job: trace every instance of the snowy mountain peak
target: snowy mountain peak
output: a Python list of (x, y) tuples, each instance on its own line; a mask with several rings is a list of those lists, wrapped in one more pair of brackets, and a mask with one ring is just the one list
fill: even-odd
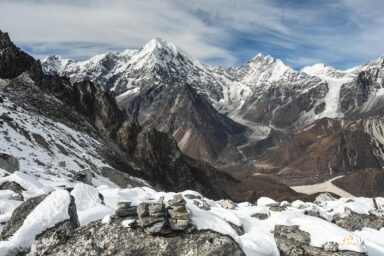
[(295, 73), (293, 69), (283, 63), (280, 59), (274, 58), (272, 56), (259, 53), (252, 59), (239, 68), (240, 72), (240, 76), (242, 77), (242, 82), (251, 86), (255, 86), (263, 84), (268, 84), (276, 81), (290, 76), (290, 74)]
[(370, 61), (364, 64), (358, 66), (349, 70), (351, 70), (351, 72), (364, 71), (374, 68), (384, 68), (384, 56), (382, 56), (378, 58)]
[(320, 76), (331, 75), (335, 73), (341, 72), (343, 72), (334, 68), (335, 67), (328, 66), (322, 63), (318, 63), (311, 66), (307, 66), (301, 69), (301, 71), (313, 76)]
[(67, 65), (73, 62), (73, 60), (67, 59), (65, 59), (58, 55), (49, 55), (49, 56), (42, 60), (43, 66), (44, 69), (46, 73), (51, 74), (58, 74), (60, 71), (65, 69)]
[(189, 60), (194, 63), (198, 62), (191, 59), (185, 52), (180, 49), (174, 44), (166, 41), (160, 38), (155, 38), (146, 43), (136, 54), (134, 54), (129, 62), (132, 64), (132, 68), (138, 70), (142, 69), (151, 70), (156, 66), (159, 66), (166, 69), (169, 65), (176, 66), (176, 67), (186, 63), (186, 60)]
[(160, 38), (154, 38), (146, 43), (142, 49), (142, 51), (151, 52), (160, 50), (164, 50), (168, 52), (172, 53), (176, 55), (179, 51), (175, 44), (172, 43), (164, 40)]
[(265, 55), (261, 53), (258, 53), (256, 56), (251, 59), (251, 61), (254, 60), (274, 60), (275, 58), (270, 55)]

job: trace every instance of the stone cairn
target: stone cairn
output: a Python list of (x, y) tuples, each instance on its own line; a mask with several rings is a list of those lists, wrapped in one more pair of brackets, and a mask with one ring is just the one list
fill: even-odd
[(158, 202), (148, 203), (150, 202), (143, 202), (138, 205), (137, 209), (138, 219), (137, 224), (144, 229), (146, 233), (153, 234), (161, 233), (165, 228), (167, 224), (167, 219), (166, 217), (164, 203), (163, 204), (164, 197), (161, 197)]
[(119, 202), (116, 212), (116, 216), (121, 218), (132, 217), (137, 217), (136, 223), (138, 227), (142, 228), (147, 234), (165, 234), (174, 231), (183, 231), (187, 229), (189, 223), (190, 215), (186, 207), (186, 202), (181, 194), (176, 194), (173, 199), (168, 202), (169, 205), (166, 209), (164, 202), (164, 197), (162, 197), (156, 202), (141, 202), (137, 207), (131, 206), (131, 202)]
[(189, 220), (190, 215), (186, 208), (186, 202), (181, 194), (176, 194), (173, 199), (168, 201), (169, 207), (167, 210), (169, 227), (173, 230), (184, 230), (187, 228)]

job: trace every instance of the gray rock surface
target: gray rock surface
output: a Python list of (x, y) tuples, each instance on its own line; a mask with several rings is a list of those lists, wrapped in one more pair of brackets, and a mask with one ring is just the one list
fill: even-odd
[(120, 221), (117, 219), (108, 224), (103, 224), (99, 221), (89, 224), (78, 229), (69, 234), (65, 234), (59, 235), (53, 230), (42, 235), (33, 245), (29, 256), (53, 255), (57, 256), (78, 255), (133, 255), (137, 256), (152, 255), (163, 256), (186, 255), (193, 255), (206, 256), (210, 255), (235, 256), (241, 256), (245, 255), (237, 243), (230, 237), (211, 231), (206, 231), (182, 232), (153, 236), (148, 234), (140, 228), (129, 228), (123, 227)]

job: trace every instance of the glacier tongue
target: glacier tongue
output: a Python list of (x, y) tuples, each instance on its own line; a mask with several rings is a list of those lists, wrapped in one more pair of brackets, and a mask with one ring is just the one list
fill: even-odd
[(316, 65), (305, 67), (301, 71), (309, 75), (318, 77), (327, 83), (328, 88), (328, 92), (324, 98), (325, 108), (323, 112), (316, 116), (316, 118), (321, 118), (325, 117), (334, 118), (343, 117), (343, 114), (340, 110), (339, 102), (340, 96), (340, 92), (342, 85), (351, 82), (355, 77), (354, 75), (346, 71), (338, 70), (332, 67), (327, 66), (323, 64), (314, 64)]

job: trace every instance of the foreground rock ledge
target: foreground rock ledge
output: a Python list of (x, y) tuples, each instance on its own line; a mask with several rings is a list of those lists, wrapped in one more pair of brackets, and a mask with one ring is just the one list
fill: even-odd
[(311, 239), (309, 233), (304, 231), (300, 230), (298, 226), (290, 226), (276, 225), (274, 233), (275, 240), (279, 250), (281, 256), (364, 256), (367, 254), (351, 251), (338, 251), (337, 244), (331, 243), (323, 246), (323, 248), (314, 247), (310, 245)]
[(149, 235), (139, 228), (130, 228), (124, 227), (119, 219), (115, 219), (109, 224), (104, 224), (98, 221), (82, 227), (71, 233), (71, 234), (63, 232), (59, 229), (51, 229), (39, 236), (33, 245), (31, 251), (28, 255), (53, 255), (57, 256), (78, 255), (160, 255), (166, 256), (183, 255), (219, 255), (244, 256), (245, 254), (237, 243), (230, 237), (208, 230), (204, 231), (182, 232), (174, 232), (166, 235), (158, 236), (153, 236)]

